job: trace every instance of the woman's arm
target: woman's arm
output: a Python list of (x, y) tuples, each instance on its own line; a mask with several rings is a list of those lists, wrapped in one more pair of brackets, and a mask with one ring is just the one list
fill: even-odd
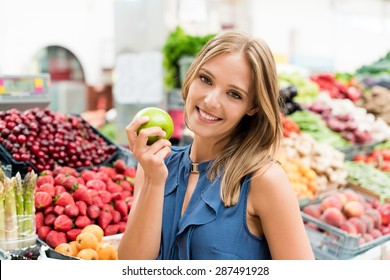
[(262, 175), (256, 176), (260, 171), (253, 177), (248, 199), (248, 204), (254, 212), (260, 219), (262, 230), (267, 240), (271, 255), (273, 259), (285, 260), (290, 259), (294, 260), (303, 259), (314, 259), (314, 255), (304, 226), (299, 207), (298, 200), (285, 172), (282, 167), (277, 164), (272, 163)]
[(126, 229), (120, 242), (118, 249), (118, 255), (119, 259), (155, 259), (158, 255), (160, 247), (162, 220), (162, 211), (163, 203), (164, 185), (153, 185), (153, 186), (144, 179), (144, 173), (142, 167), (138, 165), (134, 189), (134, 200), (128, 219)]
[(165, 132), (159, 127), (153, 127), (142, 129), (138, 134), (136, 131), (141, 124), (147, 122), (149, 118), (140, 118), (132, 121), (126, 129), (129, 142), (129, 146), (134, 156), (138, 162), (137, 172), (135, 180), (134, 199), (132, 207), (128, 217), (126, 228), (118, 248), (118, 255), (119, 259), (156, 259), (159, 253), (161, 237), (162, 220), (164, 193), (165, 182), (168, 175), (168, 171), (164, 159), (169, 156), (171, 149), (171, 143), (165, 139), (161, 139), (155, 142), (151, 145), (147, 145), (148, 138), (152, 136), (164, 136)]

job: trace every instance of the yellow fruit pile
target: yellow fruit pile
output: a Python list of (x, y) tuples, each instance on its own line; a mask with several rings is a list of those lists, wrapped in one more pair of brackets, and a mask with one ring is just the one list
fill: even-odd
[(95, 224), (92, 224), (85, 227), (77, 237), (75, 241), (59, 244), (55, 249), (55, 251), (65, 255), (75, 257), (86, 260), (117, 260), (118, 258), (117, 249), (111, 244), (107, 242), (102, 241), (104, 234), (103, 229), (99, 226)]

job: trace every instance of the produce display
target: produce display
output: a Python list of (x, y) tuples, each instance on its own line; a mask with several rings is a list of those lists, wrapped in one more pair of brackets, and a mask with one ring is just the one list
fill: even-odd
[(350, 85), (347, 85), (337, 80), (335, 75), (331, 74), (318, 74), (309, 78), (319, 85), (321, 91), (325, 91), (331, 98), (342, 99), (348, 99), (354, 102), (360, 99), (362, 95), (361, 91), (355, 87)]
[(34, 108), (22, 112), (16, 109), (11, 109), (4, 112), (0, 112), (0, 148), (5, 148), (0, 155), (3, 159), (12, 156), (12, 160), (21, 165), (26, 164), (37, 172), (53, 169), (58, 166), (67, 166), (76, 168), (89, 167), (101, 164), (112, 157), (117, 150), (116, 146), (98, 134), (96, 130), (78, 116), (72, 115), (66, 115), (52, 111), (48, 109), (43, 109)]
[(374, 246), (381, 244), (390, 239), (390, 203), (381, 204), (377, 199), (362, 194), (352, 189), (346, 188), (330, 194), (326, 196), (321, 200), (304, 206), (302, 209), (304, 219), (315, 253), (331, 258), (348, 259)]
[(318, 96), (319, 92), (319, 86), (314, 82), (297, 72), (291, 73), (287, 73), (283, 72), (278, 74), (278, 78), (280, 83), (280, 87), (283, 88), (293, 85), (297, 90), (297, 95), (293, 99), (296, 103), (303, 105), (312, 103)]
[(360, 162), (346, 161), (344, 166), (348, 173), (348, 180), (353, 183), (357, 187), (362, 190), (374, 196), (377, 196), (380, 200), (385, 201), (390, 201), (390, 176), (376, 168), (372, 164), (368, 164)]
[(355, 143), (360, 143), (381, 142), (390, 138), (390, 128), (384, 120), (380, 118), (376, 118), (373, 114), (368, 113), (366, 109), (359, 107), (354, 103), (348, 99), (332, 99), (327, 95), (321, 94), (315, 102), (307, 107), (312, 111), (320, 114), (326, 121), (328, 125), (332, 130), (343, 133), (344, 137), (350, 142)]
[[(344, 154), (336, 149), (326, 144), (319, 143), (312, 137), (308, 134), (302, 133), (291, 133), (290, 136), (283, 139), (284, 155), (285, 161), (290, 162), (285, 166), (285, 170), (294, 183), (298, 177), (301, 184), (303, 182), (311, 192), (305, 191), (302, 193), (298, 193), (298, 198), (310, 198), (319, 193), (342, 187), (346, 185), (347, 172), (344, 169)], [(299, 190), (297, 191), (306, 190), (300, 183), (297, 187), (294, 188)], [(315, 180), (315, 184), (310, 180), (314, 178)], [(296, 167), (290, 166), (294, 163)], [(301, 171), (298, 173), (293, 169)], [(282, 166), (284, 166), (283, 162), (282, 158)], [(306, 167), (303, 170), (302, 166)]]
[(80, 172), (70, 167), (59, 167), (51, 171), (46, 171), (38, 177), (36, 185), (35, 203), (36, 213), (36, 226), (38, 237), (47, 244), (54, 249), (58, 244), (74, 241), (84, 228), (89, 225), (95, 224), (102, 228), (104, 232), (104, 236), (114, 235), (123, 232), (126, 226), (127, 217), (133, 201), (133, 185), (135, 174), (135, 168), (126, 166), (122, 160), (117, 160), (112, 167), (106, 166), (101, 166), (92, 170), (86, 169)]
[(320, 115), (312, 112), (308, 110), (304, 110), (300, 111), (297, 111), (290, 115), (288, 117), (298, 125), (301, 131), (312, 136), (315, 140), (321, 143), (325, 143), (333, 147), (338, 148), (349, 146), (351, 143), (342, 137), (342, 135), (330, 129)]
[(296, 87), (292, 85), (288, 85), (280, 90), (280, 94), (282, 101), (284, 109), (283, 110), (286, 115), (292, 114), (294, 112), (298, 110), (302, 110), (300, 104), (294, 101), (294, 98), (297, 96), (298, 92)]
[(34, 236), (36, 231), (35, 224), (34, 191), (37, 176), (33, 171), (26, 174), (23, 181), (21, 176), (18, 172), (15, 177), (8, 178), (0, 166), (0, 247), (8, 250), (16, 248), (23, 243), (23, 240), (27, 240), (23, 245), (27, 245), (29, 239), (32, 239), (32, 243), (36, 242)]
[(360, 107), (365, 108), (367, 112), (372, 114), (376, 117), (382, 119), (390, 126), (390, 89), (380, 86), (374, 86), (362, 96), (362, 98), (356, 102), (356, 105)]

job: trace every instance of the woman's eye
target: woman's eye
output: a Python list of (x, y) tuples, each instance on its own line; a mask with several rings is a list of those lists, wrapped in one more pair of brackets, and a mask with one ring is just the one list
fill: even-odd
[(228, 94), (232, 97), (236, 99), (241, 99), (241, 97), (238, 93), (234, 92), (229, 92)]
[(210, 79), (205, 76), (201, 75), (200, 78), (202, 82), (209, 84), (211, 84), (211, 83)]

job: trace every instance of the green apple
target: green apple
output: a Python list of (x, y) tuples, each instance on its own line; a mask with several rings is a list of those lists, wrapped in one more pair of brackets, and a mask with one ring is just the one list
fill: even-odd
[[(174, 126), (173, 121), (170, 115), (165, 111), (159, 108), (155, 107), (146, 107), (138, 112), (134, 117), (134, 119), (145, 116), (149, 117), (149, 121), (141, 126), (137, 129), (137, 134), (142, 129), (150, 127), (158, 126), (162, 128), (166, 133), (165, 139), (169, 139), (172, 135), (174, 130)], [(147, 144), (150, 145), (162, 137), (158, 136), (154, 136), (148, 138)]]

